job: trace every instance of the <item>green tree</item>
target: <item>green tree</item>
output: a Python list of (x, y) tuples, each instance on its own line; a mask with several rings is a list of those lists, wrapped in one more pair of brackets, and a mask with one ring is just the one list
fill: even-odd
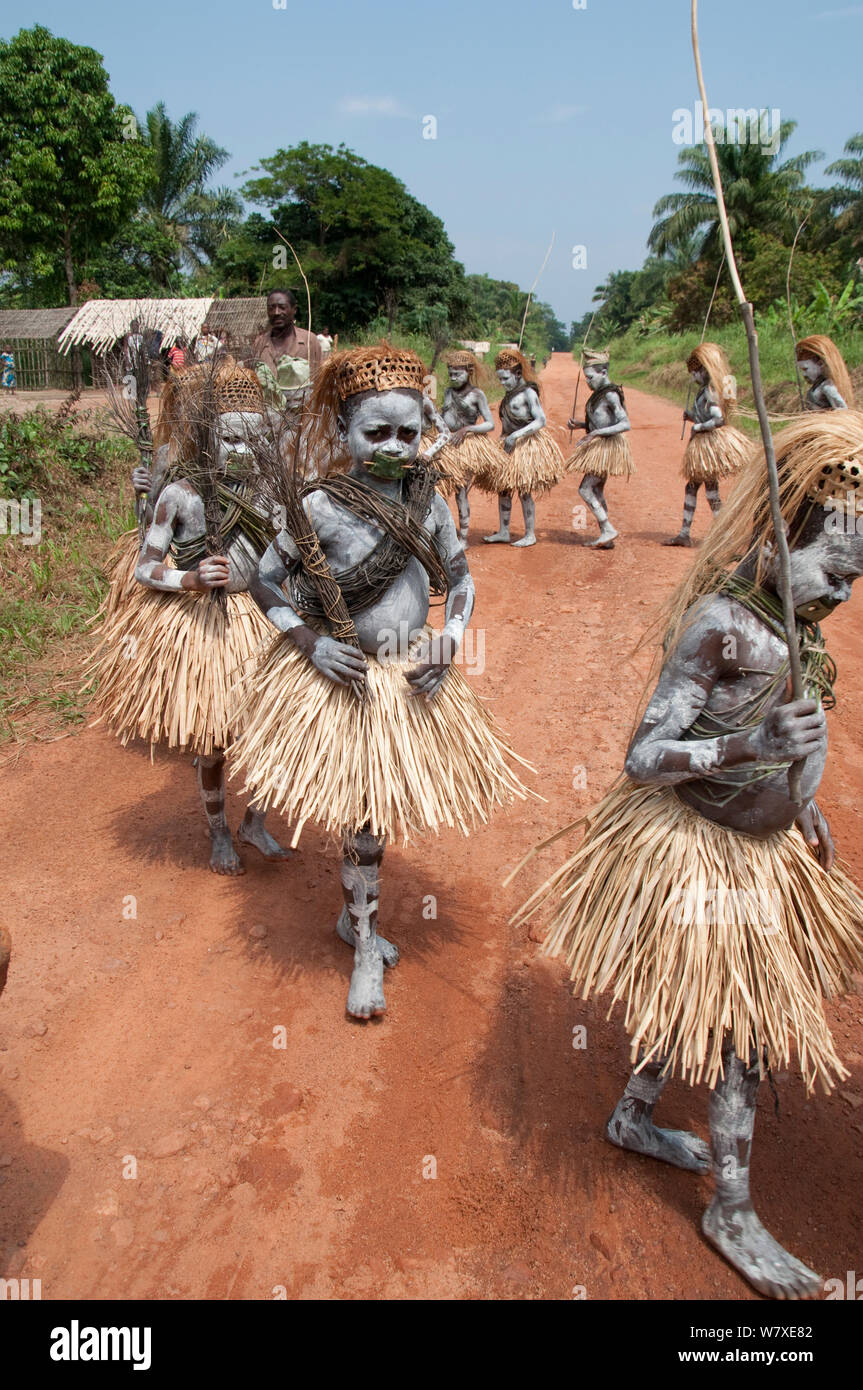
[(863, 250), (863, 132), (850, 137), (844, 148), (845, 157), (827, 166), (826, 174), (840, 177), (843, 186), (830, 190), (829, 199), (832, 210), (838, 213), (836, 227), (838, 231), (848, 236), (853, 254), (860, 255)]
[(99, 53), (55, 36), (39, 24), (0, 43), (0, 247), (0, 264), (6, 270), (22, 269), (35, 283), (64, 284), (69, 304), (77, 304), (79, 275), (90, 247), (108, 241), (124, 223), (141, 196), (146, 178), (146, 159), (135, 140), (125, 138), (134, 128), (130, 111), (116, 103), (108, 88), (108, 78)]
[(444, 319), (457, 330), (470, 310), (464, 275), (442, 223), (388, 171), (370, 164), (347, 148), (303, 143), (260, 161), (261, 175), (242, 186), (245, 198), (269, 209), (269, 217), (254, 213), (218, 247), (214, 264), (227, 292), (248, 292), (296, 281), (294, 261), (275, 229), (294, 247), (313, 290), (315, 322), (350, 331), (364, 326), (381, 313), (392, 322), (418, 324), (423, 315)]
[[(753, 229), (789, 242), (812, 203), (812, 195), (805, 185), (806, 170), (823, 155), (813, 150), (784, 159), (786, 147), (796, 127), (796, 121), (782, 121), (775, 151), (756, 142), (726, 142), (720, 137), (727, 132), (717, 131), (716, 149), (723, 185), (731, 233), (736, 245), (744, 251), (748, 232)], [(720, 259), (721, 235), (707, 147), (705, 142), (680, 152), (676, 177), (689, 191), (667, 194), (656, 203), (652, 214), (657, 218), (647, 241), (650, 248), (660, 256), (690, 242), (693, 235), (698, 235), (697, 254), (717, 267)]]
[(208, 179), (228, 160), (228, 152), (205, 135), (197, 133), (198, 116), (191, 111), (175, 122), (168, 116), (164, 102), (160, 102), (148, 112), (144, 121), (138, 123), (139, 139), (148, 157), (150, 174), (140, 207), (140, 219), (150, 224), (151, 266), (155, 284), (162, 289), (167, 289), (181, 266), (200, 266), (214, 256), (219, 246), (236, 226), (242, 213), (242, 202), (228, 187), (207, 191)]

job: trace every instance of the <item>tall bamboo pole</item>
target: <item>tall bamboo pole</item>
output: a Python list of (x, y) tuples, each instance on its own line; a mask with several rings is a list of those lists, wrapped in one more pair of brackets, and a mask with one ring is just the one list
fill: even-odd
[[(696, 73), (704, 114), (704, 135), (710, 162), (722, 235), (732, 282), (746, 331), (753, 392), (766, 459), (771, 511), (775, 535), (776, 556), (778, 564), (777, 587), (782, 604), (784, 624), (788, 648), (793, 697), (796, 701), (805, 697), (791, 584), (790, 555), (782, 512), (778, 471), (763, 389), (753, 307), (746, 297), (738, 270), (728, 219), (713, 132), (709, 117), (710, 108), (702, 68), (698, 31), (698, 0), (691, 0), (691, 31)], [(789, 768), (789, 791), (792, 801), (802, 805), (801, 776), (805, 760), (798, 760)]]

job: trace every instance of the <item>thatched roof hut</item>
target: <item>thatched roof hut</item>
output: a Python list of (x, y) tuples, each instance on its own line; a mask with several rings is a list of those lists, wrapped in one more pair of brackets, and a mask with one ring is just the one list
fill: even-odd
[(141, 326), (162, 332), (162, 346), (168, 348), (181, 336), (190, 341), (197, 336), (213, 302), (211, 297), (182, 299), (91, 299), (81, 306), (60, 334), (58, 344), (62, 352), (67, 353), (74, 346), (85, 347), (102, 357), (127, 336), (134, 320), (138, 320)]
[(58, 352), (56, 338), (75, 314), (75, 309), (68, 306), (63, 308), (0, 310), (0, 348), (9, 348), (15, 356), (17, 383), (20, 390), (40, 390), (52, 388), (71, 389), (73, 382), (72, 364)]
[(250, 345), (255, 337), (267, 327), (266, 297), (214, 299), (207, 315), (207, 322), (215, 333), (225, 330), (229, 333), (231, 346), (236, 350)]

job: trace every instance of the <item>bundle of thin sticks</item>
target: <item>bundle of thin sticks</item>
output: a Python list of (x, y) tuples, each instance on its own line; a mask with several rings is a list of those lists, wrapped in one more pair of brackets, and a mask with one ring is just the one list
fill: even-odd
[[(106, 369), (103, 380), (107, 397), (108, 413), (116, 429), (138, 448), (141, 465), (149, 468), (152, 462), (153, 442), (148, 407), (150, 384), (150, 366), (149, 345), (153, 338), (153, 330), (144, 327), (135, 335), (131, 335), (124, 346), (123, 357), (113, 372)], [(143, 539), (146, 492), (138, 492), (136, 496), (136, 511), (141, 539)]]
[[(264, 488), (272, 502), (279, 526), (287, 530), (298, 550), (303, 567), (317, 591), (324, 616), (336, 641), (361, 649), (359, 638), (342, 592), (332, 573), (316, 532), (310, 522), (303, 505), (303, 497), (313, 485), (307, 484), (303, 474), (301, 443), (302, 430), (297, 431), (292, 421), (283, 415), (274, 422), (272, 429), (249, 442)], [(358, 700), (365, 700), (365, 687), (361, 681), (351, 681), (351, 689)]]
[[(216, 379), (222, 365), (215, 356), (198, 367), (193, 389), (179, 391), (177, 397), (177, 419), (183, 475), (203, 500), (205, 515), (205, 544), (207, 556), (224, 555), (223, 511), (219, 495), (219, 485), (225, 476), (220, 464), (219, 409), (216, 397)], [(227, 614), (227, 596), (223, 588), (210, 590), (209, 598)]]

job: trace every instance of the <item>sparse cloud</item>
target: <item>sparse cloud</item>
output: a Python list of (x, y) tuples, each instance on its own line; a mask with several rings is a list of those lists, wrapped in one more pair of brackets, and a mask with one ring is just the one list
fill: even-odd
[(540, 124), (560, 124), (569, 122), (579, 115), (584, 113), (588, 108), (580, 105), (558, 104), (539, 115)]
[(412, 113), (402, 106), (394, 97), (356, 97), (342, 98), (337, 109), (344, 114), (359, 116), (368, 116), (388, 118), (413, 118)]

